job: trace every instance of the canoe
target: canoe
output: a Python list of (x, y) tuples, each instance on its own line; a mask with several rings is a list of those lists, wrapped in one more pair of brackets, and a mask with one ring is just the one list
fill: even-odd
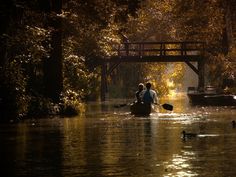
[(208, 105), (217, 106), (236, 106), (236, 95), (228, 94), (219, 94), (215, 95), (208, 95), (204, 96), (204, 98), (206, 102)]
[(136, 116), (146, 116), (150, 115), (152, 109), (152, 105), (148, 104), (140, 103), (132, 103), (130, 106), (131, 115), (132, 114)]
[(228, 94), (220, 93), (213, 89), (209, 91), (207, 88), (206, 90), (205, 90), (201, 92), (197, 91), (198, 90), (192, 91), (188, 91), (187, 95), (188, 95), (189, 100), (193, 105), (197, 105), (222, 106), (236, 106), (236, 95), (230, 94)]
[(236, 106), (236, 95), (228, 94), (217, 94), (211, 95), (203, 93), (192, 93), (187, 95), (191, 104), (196, 105), (201, 105), (218, 106)]

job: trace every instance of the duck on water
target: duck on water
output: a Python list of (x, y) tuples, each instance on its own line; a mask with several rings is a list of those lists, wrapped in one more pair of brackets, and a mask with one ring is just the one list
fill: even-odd
[(182, 137), (183, 139), (188, 138), (198, 137), (197, 136), (197, 134), (195, 133), (187, 133), (184, 129), (182, 132)]

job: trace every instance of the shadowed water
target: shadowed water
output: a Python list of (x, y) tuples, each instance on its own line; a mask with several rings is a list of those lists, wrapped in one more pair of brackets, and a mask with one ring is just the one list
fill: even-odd
[[(236, 128), (232, 128), (231, 121), (236, 119), (236, 109), (232, 107), (191, 107), (186, 100), (176, 100), (171, 102), (174, 106), (174, 111), (170, 112), (163, 110), (162, 108), (158, 109), (148, 117), (135, 117), (129, 114), (129, 107), (117, 108), (112, 107), (116, 102), (100, 104), (96, 103), (92, 103), (88, 104), (86, 114), (72, 118), (55, 118), (35, 120), (35, 119), (29, 120), (15, 124), (15, 123), (0, 125), (0, 150), (1, 172), (2, 176), (31, 176), (58, 177), (62, 176), (69, 177), (107, 177), (105, 176), (125, 177), (132, 176), (132, 177), (185, 176), (198, 176), (202, 177), (207, 176), (219, 177), (224, 176), (236, 176)], [(182, 139), (182, 130), (193, 133), (197, 133), (196, 137)]]

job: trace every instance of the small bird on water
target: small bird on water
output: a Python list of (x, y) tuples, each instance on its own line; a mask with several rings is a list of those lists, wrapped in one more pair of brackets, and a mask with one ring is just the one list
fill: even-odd
[(184, 129), (182, 132), (182, 137), (183, 139), (188, 138), (196, 137), (198, 135), (195, 133), (186, 133)]
[(235, 128), (236, 127), (236, 123), (234, 119), (232, 122), (232, 128)]

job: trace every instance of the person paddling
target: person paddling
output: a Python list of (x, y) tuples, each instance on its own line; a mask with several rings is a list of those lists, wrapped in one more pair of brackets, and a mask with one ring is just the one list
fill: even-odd
[(146, 90), (143, 90), (141, 93), (141, 97), (144, 104), (149, 104), (147, 105), (156, 104), (158, 103), (157, 95), (155, 91), (151, 89), (151, 83), (149, 82), (147, 83), (146, 84)]
[(136, 91), (135, 95), (136, 99), (136, 103), (141, 103), (142, 101), (141, 94), (144, 89), (144, 84), (142, 83), (141, 82), (138, 86), (138, 91)]

